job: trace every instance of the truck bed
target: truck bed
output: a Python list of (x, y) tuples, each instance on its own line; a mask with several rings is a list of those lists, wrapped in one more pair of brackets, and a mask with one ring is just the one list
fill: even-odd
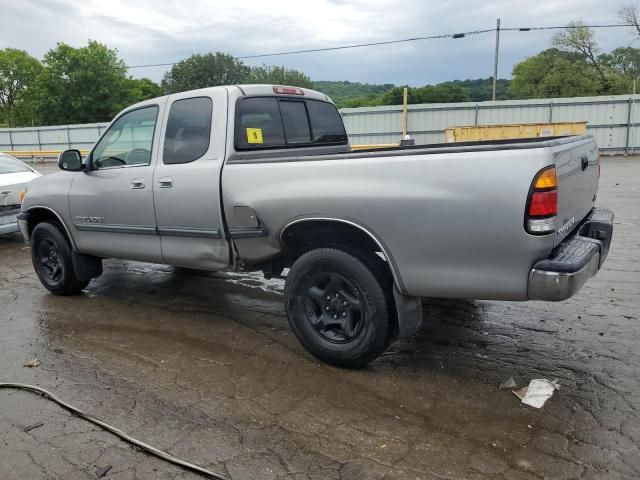
[(426, 144), (422, 145), (364, 149), (356, 151), (346, 151), (344, 146), (329, 146), (322, 148), (299, 149), (288, 151), (279, 150), (275, 151), (267, 151), (237, 152), (227, 158), (229, 162), (252, 163), (258, 161), (274, 162), (275, 161), (324, 160), (350, 158), (373, 157), (396, 155), (421, 155), (447, 153), (479, 152), (497, 150), (522, 150), (557, 146), (582, 140), (591, 137), (590, 135), (581, 135), (577, 136), (541, 137), (532, 138), (482, 141), (449, 143)]
[[(372, 233), (387, 250), (389, 261), (403, 290), (414, 296), (427, 296), (514, 300), (526, 300), (528, 273), (534, 263), (549, 256), (552, 251), (592, 209), (597, 185), (597, 149), (591, 135), (399, 147), (352, 152), (336, 151), (335, 147), (325, 147), (324, 152), (282, 151), (239, 152), (229, 156), (222, 172), (223, 197), (230, 228), (237, 228), (233, 205), (247, 205), (254, 208), (265, 229), (266, 238), (235, 240), (239, 255), (247, 264), (258, 264), (280, 251), (280, 234), (290, 222), (306, 219), (336, 218), (356, 224)], [(555, 234), (536, 236), (525, 232), (524, 221), (527, 199), (533, 179), (541, 169), (555, 165), (558, 173), (559, 206)], [(582, 158), (588, 158), (589, 169), (580, 171)]]

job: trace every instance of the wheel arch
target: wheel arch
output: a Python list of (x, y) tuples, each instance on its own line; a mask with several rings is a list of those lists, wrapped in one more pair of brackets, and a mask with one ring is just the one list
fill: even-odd
[(44, 221), (52, 221), (61, 225), (64, 233), (71, 246), (73, 251), (78, 252), (74, 239), (62, 217), (56, 211), (49, 207), (43, 206), (33, 206), (28, 208), (28, 210), (24, 213), (28, 213), (28, 232), (30, 236), (36, 225)]
[[(337, 217), (319, 216), (313, 216), (309, 217), (297, 218), (287, 222), (280, 232), (279, 237), (281, 248), (286, 251), (289, 243), (288, 239), (288, 235), (295, 230), (300, 230), (303, 225), (313, 230), (314, 228), (319, 229), (325, 228), (332, 229), (336, 231), (349, 231), (357, 233), (354, 238), (367, 238), (384, 256), (385, 263), (387, 264), (394, 283), (400, 292), (406, 291), (396, 263), (389, 249), (381, 239), (370, 228), (351, 219)], [(354, 246), (358, 249), (358, 245), (353, 245), (349, 238), (345, 243)]]

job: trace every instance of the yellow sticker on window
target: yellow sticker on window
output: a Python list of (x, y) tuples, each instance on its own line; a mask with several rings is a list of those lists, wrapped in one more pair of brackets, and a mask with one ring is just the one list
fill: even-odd
[(262, 129), (260, 128), (246, 128), (247, 140), (248, 143), (253, 144), (262, 144), (263, 142)]

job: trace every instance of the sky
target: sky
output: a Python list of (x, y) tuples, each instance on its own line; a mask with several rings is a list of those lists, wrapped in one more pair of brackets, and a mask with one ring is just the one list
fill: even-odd
[[(521, 27), (563, 25), (575, 20), (582, 20), (587, 24), (618, 23), (617, 12), (622, 6), (632, 4), (634, 0), (495, 0), (489, 1), (465, 0), (451, 1), (413, 0), (393, 1), (371, 0), (239, 0), (233, 1), (176, 0), (0, 0), (0, 48), (22, 48), (39, 59), (58, 42), (82, 47), (91, 38), (116, 49), (128, 65), (174, 62), (193, 54), (220, 51), (239, 56), (345, 45), (469, 31), (495, 27), (496, 18), (500, 17), (502, 27)], [(347, 80), (355, 82), (407, 84), (417, 86), (451, 80), (492, 76), (495, 36), (492, 32), (458, 39), (439, 39), (320, 53), (311, 53), (246, 60), (249, 65), (271, 64), (303, 71), (314, 80)], [(514, 64), (551, 46), (552, 31), (539, 32), (501, 32), (498, 78), (509, 78)], [(640, 46), (628, 28), (596, 30), (596, 38), (604, 52), (619, 46)], [(128, 70), (133, 77), (148, 77), (158, 82), (170, 66)]]

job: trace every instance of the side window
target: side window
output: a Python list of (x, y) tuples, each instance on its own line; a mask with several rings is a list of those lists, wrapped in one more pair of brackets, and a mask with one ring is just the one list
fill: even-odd
[(240, 101), (238, 109), (238, 121), (236, 129), (236, 144), (238, 148), (243, 149), (266, 147), (281, 147), (285, 146), (284, 134), (278, 104), (275, 97), (267, 97), (259, 98), (248, 98)]
[(137, 165), (149, 165), (151, 161), (151, 156), (153, 140), (157, 118), (158, 106), (150, 106), (131, 111), (126, 113), (116, 120), (94, 148), (91, 158), (93, 168), (107, 168)]
[(210, 141), (212, 117), (212, 100), (206, 96), (175, 101), (171, 106), (166, 129), (163, 152), (163, 164), (182, 164), (194, 161), (202, 157), (208, 150)]
[(311, 142), (311, 134), (305, 104), (299, 101), (280, 101), (280, 107), (286, 140), (286, 144), (307, 143)]

